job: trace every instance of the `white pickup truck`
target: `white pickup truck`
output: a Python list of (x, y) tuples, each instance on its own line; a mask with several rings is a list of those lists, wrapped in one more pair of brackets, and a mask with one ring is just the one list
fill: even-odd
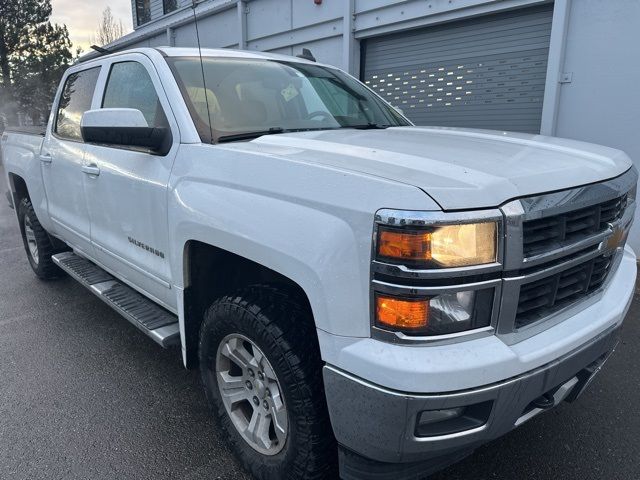
[(365, 86), (339, 69), (299, 58), (224, 50), (161, 48), (116, 53), (77, 64), (64, 74), (46, 130), (42, 135), (8, 131), (1, 136), (5, 169), (29, 261), (38, 278), (53, 279), (65, 271), (162, 346), (179, 343), (186, 368), (199, 368), (207, 396), (232, 449), (257, 479), (330, 479), (339, 473), (345, 479), (418, 479), (455, 462), (478, 447), (564, 401), (576, 400), (613, 350), (634, 290), (637, 259), (625, 242), (636, 206), (637, 173), (627, 155), (614, 149), (550, 137), (490, 131), (417, 127)]

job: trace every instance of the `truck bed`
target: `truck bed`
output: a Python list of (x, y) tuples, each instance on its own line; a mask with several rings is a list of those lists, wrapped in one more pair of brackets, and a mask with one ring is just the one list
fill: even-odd
[(44, 140), (45, 132), (46, 127), (31, 127), (11, 127), (6, 129), (2, 134), (1, 149), (1, 157), (5, 166), (14, 163), (21, 164), (22, 168), (26, 167), (25, 163), (36, 161), (40, 153), (41, 147)]
[(4, 167), (8, 182), (7, 187), (11, 188), (12, 183), (9, 179), (10, 174), (14, 174), (32, 184), (31, 193), (38, 206), (40, 200), (44, 199), (42, 187), (38, 188), (42, 181), (40, 168), (40, 155), (41, 149), (44, 139), (44, 131), (46, 127), (13, 127), (7, 129), (2, 133), (0, 147), (0, 162)]
[(42, 125), (40, 126), (25, 126), (7, 127), (3, 132), (10, 133), (17, 133), (22, 134), (33, 135), (44, 136), (46, 131), (46, 125)]

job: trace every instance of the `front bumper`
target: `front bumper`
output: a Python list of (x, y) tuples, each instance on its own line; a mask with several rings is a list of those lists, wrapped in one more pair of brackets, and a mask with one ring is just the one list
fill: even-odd
[[(613, 350), (618, 332), (632, 300), (637, 270), (635, 254), (627, 247), (617, 270), (597, 301), (578, 311), (562, 322), (521, 342), (507, 345), (496, 335), (455, 344), (418, 347), (388, 344), (370, 339), (346, 339), (318, 331), (327, 365), (324, 370), (325, 388), (333, 429), (341, 448), (341, 475), (347, 479), (375, 478), (395, 480), (421, 478), (466, 456), (481, 444), (504, 434), (541, 412), (532, 408), (532, 403), (545, 395), (553, 400), (553, 406), (563, 400), (572, 400), (589, 382), (592, 375)], [(417, 421), (422, 412), (489, 404), (480, 424), (448, 434), (429, 436), (416, 430)]]
[[(616, 346), (619, 328), (613, 327), (581, 348), (545, 366), (515, 378), (481, 388), (439, 395), (425, 395), (400, 393), (374, 385), (329, 366), (324, 368), (324, 378), (331, 419), (335, 434), (341, 447), (340, 458), (341, 477), (348, 480), (363, 479), (418, 479), (458, 461), (482, 444), (506, 433), (543, 411), (533, 403), (544, 395), (553, 400), (551, 407), (565, 400), (573, 400), (586, 387)], [(480, 404), (490, 406), (484, 423), (471, 429), (451, 434), (424, 437), (417, 435), (416, 425), (421, 412), (466, 407)]]

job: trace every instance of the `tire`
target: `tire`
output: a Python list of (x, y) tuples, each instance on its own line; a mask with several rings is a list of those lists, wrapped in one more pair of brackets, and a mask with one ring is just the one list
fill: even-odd
[[(199, 356), (201, 375), (206, 395), (219, 425), (225, 432), (230, 446), (234, 453), (255, 478), (261, 480), (313, 480), (337, 478), (337, 449), (331, 428), (325, 399), (322, 375), (322, 366), (313, 319), (307, 308), (286, 290), (267, 286), (253, 286), (215, 301), (206, 312), (200, 332)], [(269, 429), (254, 429), (261, 440), (252, 439), (249, 433), (240, 433), (243, 427), (261, 413), (257, 418), (270, 420)], [(235, 399), (247, 395), (246, 400), (240, 400), (228, 410), (220, 386), (232, 386), (225, 397)], [(249, 368), (238, 368), (228, 357), (233, 347)], [(253, 360), (262, 358), (258, 363), (247, 361), (247, 353), (253, 356)], [(254, 382), (250, 390), (247, 381)], [(258, 370), (251, 375), (252, 367)]]
[(32, 205), (28, 198), (23, 198), (18, 205), (18, 215), (23, 242), (30, 265), (36, 275), (43, 280), (50, 280), (58, 278), (62, 276), (62, 272), (53, 262), (51, 257), (56, 251), (49, 236), (38, 220)]

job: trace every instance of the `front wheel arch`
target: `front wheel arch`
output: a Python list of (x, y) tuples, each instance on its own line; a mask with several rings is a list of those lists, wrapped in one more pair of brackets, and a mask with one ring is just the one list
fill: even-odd
[(193, 240), (186, 243), (183, 253), (184, 279), (185, 288), (183, 297), (184, 317), (184, 330), (185, 366), (189, 369), (198, 368), (198, 345), (200, 329), (206, 309), (218, 298), (251, 285), (259, 284), (285, 290), (310, 312), (309, 319), (315, 330), (315, 323), (309, 298), (303, 288), (292, 279), (254, 261), (212, 245)]

